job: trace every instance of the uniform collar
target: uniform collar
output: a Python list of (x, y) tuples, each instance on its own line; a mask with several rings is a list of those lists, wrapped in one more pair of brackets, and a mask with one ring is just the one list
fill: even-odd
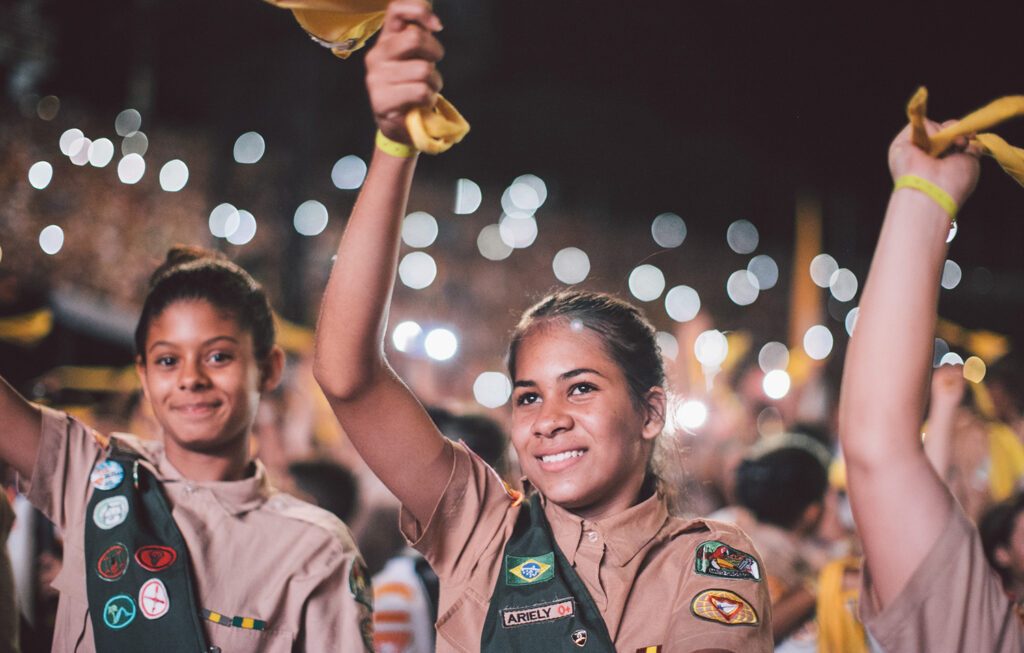
[(148, 465), (160, 482), (169, 485), (178, 485), (184, 487), (186, 492), (207, 491), (225, 511), (228, 515), (239, 516), (258, 508), (276, 491), (271, 484), (264, 465), (257, 459), (253, 459), (249, 469), (251, 473), (244, 478), (236, 481), (209, 481), (205, 482), (193, 481), (184, 477), (166, 457), (163, 441), (155, 440), (145, 440), (125, 434), (118, 433), (112, 435), (119, 447), (129, 449), (140, 456)]
[(656, 537), (669, 518), (665, 502), (657, 492), (653, 492), (648, 498), (620, 513), (598, 520), (587, 520), (541, 497), (550, 524), (557, 544), (570, 563), (575, 563), (575, 557), (586, 531), (592, 531), (598, 533), (610, 555), (609, 559), (619, 567), (625, 566), (647, 545)]

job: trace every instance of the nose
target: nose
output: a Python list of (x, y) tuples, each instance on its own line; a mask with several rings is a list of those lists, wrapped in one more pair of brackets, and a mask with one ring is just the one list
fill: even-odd
[(535, 436), (551, 438), (572, 429), (574, 423), (572, 417), (561, 402), (556, 399), (549, 399), (542, 403), (534, 421), (533, 430)]
[(180, 390), (199, 390), (210, 386), (209, 379), (204, 370), (199, 357), (186, 357), (181, 363), (178, 384)]

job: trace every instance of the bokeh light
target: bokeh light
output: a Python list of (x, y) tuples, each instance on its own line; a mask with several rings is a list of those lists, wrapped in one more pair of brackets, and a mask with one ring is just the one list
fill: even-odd
[(518, 249), (527, 248), (535, 242), (538, 234), (537, 220), (531, 215), (519, 213), (503, 215), (499, 222), (499, 234), (502, 241), (510, 247)]
[(189, 171), (187, 165), (179, 159), (174, 159), (164, 164), (161, 169), (159, 175), (159, 182), (162, 189), (167, 192), (176, 192), (181, 190), (187, 183), (189, 176)]
[(233, 157), (236, 162), (242, 164), (254, 164), (260, 161), (265, 152), (265, 141), (261, 134), (253, 131), (243, 133), (237, 138), (233, 148)]
[(120, 181), (126, 184), (131, 185), (135, 184), (141, 180), (144, 175), (146, 167), (145, 160), (138, 154), (128, 154), (119, 161), (117, 170)]
[(827, 254), (819, 254), (812, 259), (809, 270), (812, 279), (815, 284), (822, 288), (828, 288), (833, 274), (839, 269), (838, 264), (833, 257)]
[(211, 234), (219, 238), (226, 238), (231, 235), (238, 229), (240, 222), (240, 218), (238, 210), (232, 205), (228, 203), (222, 203), (217, 206), (211, 211), (208, 223)]
[(826, 327), (822, 325), (814, 325), (805, 332), (803, 340), (803, 348), (809, 357), (816, 360), (822, 360), (829, 356), (832, 350), (834, 342), (831, 331)]
[(419, 248), (429, 247), (437, 238), (439, 230), (437, 220), (430, 214), (423, 211), (417, 211), (409, 214), (404, 218), (401, 229), (401, 236), (404, 243), (410, 247)]
[(772, 399), (777, 400), (784, 398), (789, 392), (791, 385), (791, 380), (789, 374), (785, 371), (781, 369), (775, 369), (765, 374), (762, 383), (763, 390), (766, 396)]
[(496, 224), (490, 224), (483, 227), (477, 238), (477, 246), (480, 253), (484, 258), (493, 261), (500, 261), (506, 259), (511, 255), (513, 248), (505, 243), (502, 238), (500, 232), (500, 227)]
[(771, 341), (762, 346), (758, 355), (758, 362), (759, 366), (763, 372), (768, 373), (775, 370), (785, 370), (789, 363), (790, 356), (788, 347), (783, 343), (776, 341)]
[(852, 337), (854, 332), (859, 313), (859, 307), (853, 307), (847, 314), (844, 321), (845, 328), (849, 336)]
[(365, 179), (367, 171), (367, 164), (359, 157), (355, 155), (347, 155), (338, 160), (332, 168), (331, 175), (332, 182), (335, 187), (342, 190), (354, 190), (360, 188)]
[(245, 210), (237, 210), (239, 225), (234, 231), (226, 236), (226, 240), (233, 245), (244, 245), (250, 242), (254, 238), (257, 231), (257, 223), (253, 214)]
[(53, 170), (52, 165), (46, 161), (40, 161), (35, 163), (29, 168), (28, 175), (28, 180), (31, 186), (36, 189), (41, 190), (46, 188), (52, 180)]
[(659, 330), (656, 334), (656, 341), (663, 356), (672, 360), (674, 360), (678, 357), (679, 349), (678, 341), (674, 335), (670, 333)]
[(71, 153), (70, 147), (75, 143), (84, 137), (84, 133), (80, 130), (76, 128), (72, 128), (63, 132), (59, 139), (59, 148), (62, 154), (70, 157)]
[(459, 178), (456, 183), (454, 213), (458, 215), (465, 215), (474, 213), (479, 207), (482, 201), (482, 193), (479, 185), (475, 182), (466, 178)]
[(683, 323), (692, 320), (700, 310), (701, 304), (699, 295), (696, 290), (688, 286), (680, 285), (670, 289), (665, 298), (665, 309), (670, 318), (677, 322)]
[(635, 268), (630, 274), (628, 280), (628, 286), (633, 296), (642, 301), (652, 301), (660, 297), (665, 287), (665, 278), (663, 272), (658, 268), (649, 264), (644, 264)]
[(950, 352), (950, 348), (947, 342), (940, 338), (935, 338), (933, 352), (933, 360), (932, 365), (936, 368), (940, 366), (944, 357)]
[(39, 245), (43, 252), (49, 255), (55, 255), (62, 249), (65, 238), (64, 231), (58, 225), (49, 225), (41, 230), (39, 237)]
[(698, 400), (693, 399), (684, 401), (680, 404), (676, 411), (675, 416), (677, 424), (683, 428), (691, 431), (696, 430), (703, 426), (706, 422), (708, 417), (708, 410), (706, 405)]
[(101, 138), (92, 142), (88, 154), (88, 161), (93, 167), (102, 168), (108, 165), (113, 158), (115, 151), (114, 144), (108, 138)]
[(53, 95), (47, 95), (40, 99), (37, 105), (36, 112), (38, 117), (45, 121), (51, 121), (58, 115), (60, 108), (60, 101), (58, 97)]
[(563, 283), (568, 284), (580, 283), (586, 279), (590, 271), (590, 261), (588, 255), (581, 249), (574, 247), (568, 247), (557, 252), (552, 261), (552, 267), (555, 277)]
[(726, 239), (729, 246), (733, 251), (739, 254), (748, 254), (753, 252), (757, 248), (759, 241), (759, 236), (757, 228), (748, 220), (737, 220), (728, 226)]
[(392, 341), (396, 349), (401, 352), (407, 352), (412, 349), (416, 341), (422, 333), (422, 329), (419, 324), (414, 321), (403, 321), (395, 326), (392, 332)]
[(950, 351), (942, 356), (939, 362), (939, 366), (948, 365), (964, 365), (964, 360), (958, 353)]
[(858, 281), (853, 272), (845, 268), (840, 268), (830, 276), (829, 282), (828, 286), (833, 297), (838, 301), (845, 302), (852, 300), (856, 295), (858, 288)]
[(957, 287), (962, 279), (962, 271), (959, 265), (952, 260), (947, 259), (944, 264), (941, 279), (941, 285), (943, 289), (951, 290)]
[(975, 356), (971, 356), (964, 361), (963, 374), (964, 378), (973, 383), (981, 383), (986, 375), (987, 367), (983, 360), (979, 357)]
[(663, 213), (654, 218), (652, 224), (651, 231), (654, 241), (660, 246), (666, 248), (672, 248), (679, 247), (685, 240), (687, 233), (686, 225), (682, 218), (676, 214), (672, 213)]
[(114, 125), (116, 134), (121, 137), (128, 137), (141, 129), (142, 119), (141, 113), (134, 109), (130, 108), (122, 111), (115, 117)]
[(508, 402), (512, 392), (512, 383), (504, 373), (496, 371), (487, 371), (478, 375), (473, 385), (473, 392), (475, 400), (484, 407), (493, 409), (501, 406)]
[(437, 266), (432, 256), (421, 251), (407, 253), (400, 261), (398, 271), (399, 277), (403, 284), (412, 289), (422, 289), (431, 285), (437, 276)]
[(316, 236), (323, 232), (329, 221), (328, 211), (325, 205), (316, 200), (308, 200), (299, 205), (294, 214), (293, 219), (293, 226), (298, 233), (304, 236)]
[(752, 304), (757, 298), (759, 294), (759, 290), (750, 279), (753, 277), (746, 269), (734, 271), (728, 279), (726, 286), (727, 294), (731, 301), (740, 306), (746, 306)]
[(749, 280), (754, 287), (760, 291), (771, 289), (777, 284), (779, 273), (778, 265), (773, 258), (767, 255), (759, 255), (752, 258), (746, 268), (751, 278)]
[(428, 333), (424, 340), (424, 348), (428, 356), (432, 359), (438, 361), (445, 361), (451, 359), (457, 351), (458, 347), (458, 340), (455, 334), (451, 330), (444, 328), (435, 328)]
[(83, 137), (74, 141), (69, 148), (69, 158), (72, 163), (77, 166), (83, 166), (89, 163), (89, 156), (92, 142), (89, 138)]
[(697, 337), (694, 344), (694, 352), (697, 359), (705, 368), (718, 368), (724, 361), (728, 354), (728, 341), (725, 335), (721, 331), (715, 330), (706, 330)]
[(136, 154), (140, 156), (144, 156), (148, 150), (149, 142), (147, 135), (141, 131), (136, 131), (123, 139), (121, 146), (122, 156), (126, 156), (132, 154)]

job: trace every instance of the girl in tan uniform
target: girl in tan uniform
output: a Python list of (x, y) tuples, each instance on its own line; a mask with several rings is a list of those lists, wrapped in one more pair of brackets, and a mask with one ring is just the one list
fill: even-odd
[(361, 563), (347, 528), (331, 514), (273, 489), (262, 464), (249, 454), (251, 432), (261, 394), (274, 388), (280, 380), (284, 356), (275, 344), (272, 312), (263, 290), (242, 268), (213, 253), (175, 248), (153, 276), (136, 333), (138, 374), (164, 436), (161, 441), (145, 441), (126, 435), (103, 436), (64, 413), (29, 403), (0, 379), (0, 456), (31, 482), (28, 499), (65, 533), (63, 568), (53, 584), (61, 592), (52, 650), (62, 653), (99, 651), (282, 652), (369, 649), (371, 607)]
[(433, 33), (442, 27), (426, 3), (398, 0), (390, 5), (379, 40), (367, 57), (367, 85), (379, 129), (377, 150), (341, 243), (325, 296), (317, 332), (316, 374), (344, 428), (368, 464), (403, 503), (402, 530), (434, 568), (441, 580), (437, 645), (438, 651), (767, 651), (772, 648), (769, 603), (761, 566), (748, 539), (737, 529), (720, 523), (671, 517), (650, 469), (655, 443), (664, 426), (665, 398), (663, 370), (652, 327), (633, 306), (605, 294), (568, 290), (549, 296), (527, 311), (513, 335), (509, 350), (509, 372), (514, 384), (511, 438), (528, 484), (526, 497), (512, 490), (471, 451), (442, 437), (422, 407), (384, 359), (383, 342), (400, 238), (400, 230), (417, 157), (402, 119), (409, 109), (431, 105), (442, 84), (434, 65), (443, 52)]

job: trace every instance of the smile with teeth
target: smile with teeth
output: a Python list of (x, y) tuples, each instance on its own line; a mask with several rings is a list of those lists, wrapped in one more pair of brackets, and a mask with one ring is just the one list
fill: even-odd
[(567, 451), (556, 454), (540, 456), (543, 463), (554, 463), (559, 462), (584, 455), (585, 451), (581, 449), (579, 450), (575, 450)]

